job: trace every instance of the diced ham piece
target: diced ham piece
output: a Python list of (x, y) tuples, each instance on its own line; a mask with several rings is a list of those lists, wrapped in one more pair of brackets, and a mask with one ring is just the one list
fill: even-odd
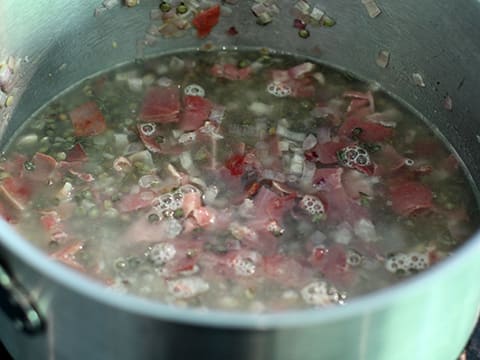
[(314, 64), (310, 62), (306, 62), (295, 66), (288, 69), (288, 74), (291, 78), (296, 79), (302, 78), (303, 77), (307, 74), (311, 72), (315, 69), (315, 64)]
[(310, 271), (303, 266), (296, 260), (279, 254), (275, 254), (264, 258), (263, 267), (265, 276), (270, 279), (276, 281), (285, 286), (295, 286), (295, 287), (304, 285), (310, 275)]
[(251, 72), (251, 67), (239, 68), (233, 64), (216, 64), (211, 68), (211, 72), (214, 77), (223, 78), (230, 80), (242, 80), (246, 79), (250, 76)]
[(214, 210), (212, 208), (206, 207), (200, 207), (195, 209), (194, 209), (192, 214), (197, 223), (200, 227), (205, 227), (214, 223), (216, 215)]
[(95, 102), (91, 101), (76, 108), (69, 113), (74, 128), (75, 136), (91, 136), (100, 134), (106, 130), (106, 125), (104, 117), (98, 106)]
[(18, 217), (17, 210), (15, 209), (10, 205), (5, 205), (0, 199), (0, 217), (1, 217), (7, 222), (13, 224), (17, 223), (18, 219)]
[(368, 211), (349, 196), (343, 186), (342, 179), (344, 170), (341, 168), (323, 168), (317, 170), (314, 176), (313, 185), (317, 190), (321, 191), (321, 196), (327, 205), (327, 219), (333, 221), (346, 221), (352, 225), (357, 221), (363, 218), (368, 218)]
[(68, 239), (69, 235), (65, 232), (61, 217), (60, 216), (57, 211), (46, 211), (41, 215), (40, 220), (44, 229), (49, 235), (51, 240), (61, 244), (65, 243)]
[(179, 127), (184, 131), (189, 131), (196, 130), (201, 127), (208, 118), (213, 105), (209, 100), (199, 96), (184, 96), (184, 107), (183, 111), (181, 115), (181, 119)]
[(355, 200), (361, 198), (362, 194), (369, 196), (373, 196), (374, 192), (373, 189), (374, 181), (372, 181), (372, 177), (366, 175), (360, 172), (353, 170), (344, 170), (342, 178), (342, 183), (346, 193), (350, 197)]
[(427, 186), (417, 181), (406, 181), (406, 182), (394, 184), (390, 187), (390, 196), (392, 203), (392, 210), (397, 214), (403, 216), (409, 216), (421, 210), (428, 210), (433, 206), (432, 201), (433, 197), (432, 192)]
[(117, 209), (121, 212), (130, 212), (145, 208), (146, 208), (152, 205), (152, 202), (155, 196), (154, 192), (148, 190), (144, 190), (137, 193), (124, 195), (120, 200), (117, 205)]
[(379, 142), (384, 141), (389, 139), (393, 137), (394, 132), (392, 128), (381, 125), (381, 124), (359, 119), (355, 117), (349, 117), (343, 124), (340, 128), (338, 132), (339, 136), (353, 137), (364, 142)]
[(183, 212), (185, 217), (187, 217), (195, 210), (201, 207), (202, 205), (201, 196), (199, 192), (189, 192), (185, 194), (184, 195), (182, 205)]
[(76, 241), (63, 248), (49, 255), (51, 258), (60, 262), (78, 271), (85, 272), (85, 267), (77, 261), (75, 257), (78, 252), (83, 249), (84, 245), (83, 241)]
[(375, 172), (376, 175), (385, 176), (390, 174), (396, 171), (405, 166), (406, 158), (398, 153), (394, 147), (390, 144), (382, 145), (380, 151), (374, 154), (375, 160), (376, 165), (377, 163), (377, 168)]
[(30, 183), (24, 179), (20, 178), (6, 177), (0, 186), (0, 191), (8, 202), (18, 210), (24, 210), (27, 202), (29, 201), (33, 193), (33, 189), (31, 183)]
[(23, 177), (31, 181), (45, 182), (49, 179), (56, 168), (57, 164), (56, 160), (52, 157), (48, 155), (41, 153), (37, 153), (33, 156), (32, 161), (34, 167), (32, 170), (28, 170), (24, 169), (23, 173)]
[(317, 162), (327, 165), (332, 164), (336, 164), (338, 161), (337, 152), (344, 148), (349, 144), (345, 141), (327, 141), (329, 142), (319, 143), (311, 150), (305, 152), (305, 158), (310, 161)]
[(65, 161), (70, 162), (83, 162), (88, 160), (88, 157), (81, 144), (78, 143), (74, 145), (74, 147), (69, 150), (66, 157)]
[(10, 156), (6, 161), (1, 164), (0, 163), (0, 168), (4, 170), (8, 173), (13, 177), (18, 177), (23, 173), (24, 169), (24, 164), (28, 159), (25, 155), (16, 153)]
[(282, 218), (285, 213), (293, 208), (295, 201), (296, 194), (291, 194), (287, 196), (281, 196), (263, 186), (262, 186), (256, 195), (254, 199), (255, 208), (256, 214), (256, 219), (259, 221), (263, 221), (266, 223), (270, 220), (276, 220), (277, 222), (281, 222)]
[(174, 86), (170, 87), (153, 87), (148, 90), (147, 91), (142, 104), (140, 114), (140, 119), (144, 121), (162, 123), (179, 122), (180, 104), (180, 96), (178, 87)]
[(346, 286), (350, 284), (355, 280), (354, 273), (350, 271), (347, 261), (346, 249), (344, 245), (339, 244), (335, 244), (325, 249), (327, 250), (318, 257), (317, 254), (313, 254), (309, 259), (313, 267), (319, 269), (327, 280), (335, 285)]
[(217, 25), (220, 15), (220, 5), (215, 5), (205, 10), (201, 11), (194, 17), (192, 21), (192, 25), (197, 29), (197, 35), (199, 38), (203, 38), (209, 35), (213, 27)]

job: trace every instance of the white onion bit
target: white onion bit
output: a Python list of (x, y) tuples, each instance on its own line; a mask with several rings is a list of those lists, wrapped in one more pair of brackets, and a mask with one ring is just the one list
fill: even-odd
[(381, 14), (381, 10), (380, 9), (377, 5), (375, 1), (376, 0), (362, 0), (362, 3), (365, 7), (367, 11), (369, 16), (372, 18), (374, 18), (380, 15)]
[(390, 53), (386, 50), (381, 50), (378, 54), (376, 60), (377, 65), (382, 68), (386, 68), (388, 66), (390, 58)]
[(452, 111), (453, 109), (453, 103), (452, 98), (448, 95), (446, 95), (444, 99), (444, 108), (448, 111)]
[(414, 73), (413, 72), (412, 77), (414, 84), (420, 87), (424, 87), (426, 86), (423, 78), (420, 73)]

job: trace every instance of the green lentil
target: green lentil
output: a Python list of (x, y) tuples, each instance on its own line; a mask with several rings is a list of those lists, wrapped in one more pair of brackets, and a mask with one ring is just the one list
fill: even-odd
[(177, 6), (176, 11), (176, 13), (179, 14), (184, 14), (188, 11), (188, 7), (182, 2)]
[(171, 9), (171, 5), (167, 2), (166, 1), (162, 1), (159, 6), (160, 10), (163, 12), (169, 12)]

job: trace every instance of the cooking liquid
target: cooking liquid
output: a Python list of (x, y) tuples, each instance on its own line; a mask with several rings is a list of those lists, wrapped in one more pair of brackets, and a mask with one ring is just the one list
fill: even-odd
[(468, 180), (447, 148), (422, 121), (389, 96), (344, 73), (293, 56), (242, 51), (236, 52), (181, 53), (129, 65), (87, 80), (45, 106), (12, 139), (2, 164), (2, 214), (23, 236), (58, 260), (120, 291), (178, 305), (248, 311), (272, 311), (347, 303), (353, 297), (386, 287), (431, 266), (449, 254), (472, 234), (475, 204)]

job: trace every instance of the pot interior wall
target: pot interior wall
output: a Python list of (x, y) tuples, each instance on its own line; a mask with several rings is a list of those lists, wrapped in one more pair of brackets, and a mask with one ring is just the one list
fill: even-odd
[[(36, 110), (60, 92), (84, 78), (122, 63), (130, 62), (143, 53), (148, 56), (190, 47), (200, 47), (208, 42), (217, 47), (256, 46), (307, 56), (349, 71), (365, 79), (377, 81), (385, 89), (413, 107), (426, 118), (445, 136), (467, 165), (476, 183), (480, 180), (480, 168), (473, 155), (478, 147), (478, 142), (480, 103), (475, 100), (475, 92), (480, 86), (477, 70), (480, 59), (480, 27), (475, 26), (480, 12), (480, 4), (470, 0), (460, 0), (455, 2), (421, 1), (385, 1), (381, 3), (382, 14), (374, 19), (368, 17), (362, 3), (345, 0), (325, 0), (320, 6), (338, 22), (331, 28), (311, 28), (311, 37), (301, 40), (292, 24), (291, 1), (277, 1), (282, 13), (268, 26), (257, 26), (246, 1), (230, 7), (233, 11), (231, 15), (221, 17), (220, 23), (206, 40), (202, 41), (190, 35), (177, 39), (159, 38), (153, 46), (141, 45), (150, 21), (150, 11), (158, 6), (157, 1), (144, 1), (136, 8), (116, 7), (94, 17), (95, 8), (101, 7), (101, 2), (94, 0), (78, 2), (71, 2), (39, 0), (22, 2), (6, 1), (0, 5), (3, 14), (7, 14), (0, 33), (0, 57), (11, 55), (28, 61), (22, 61), (15, 106), (4, 112), (1, 128), (4, 133), (0, 145), (4, 145), (18, 126)], [(374, 61), (379, 50), (389, 50), (392, 59), (386, 69), (379, 68)], [(423, 88), (415, 85), (411, 77), (414, 72), (421, 73), (427, 85)], [(443, 109), (443, 100), (448, 94), (453, 100), (453, 112)], [(240, 33), (236, 36), (226, 36), (226, 30), (233, 24)]]

